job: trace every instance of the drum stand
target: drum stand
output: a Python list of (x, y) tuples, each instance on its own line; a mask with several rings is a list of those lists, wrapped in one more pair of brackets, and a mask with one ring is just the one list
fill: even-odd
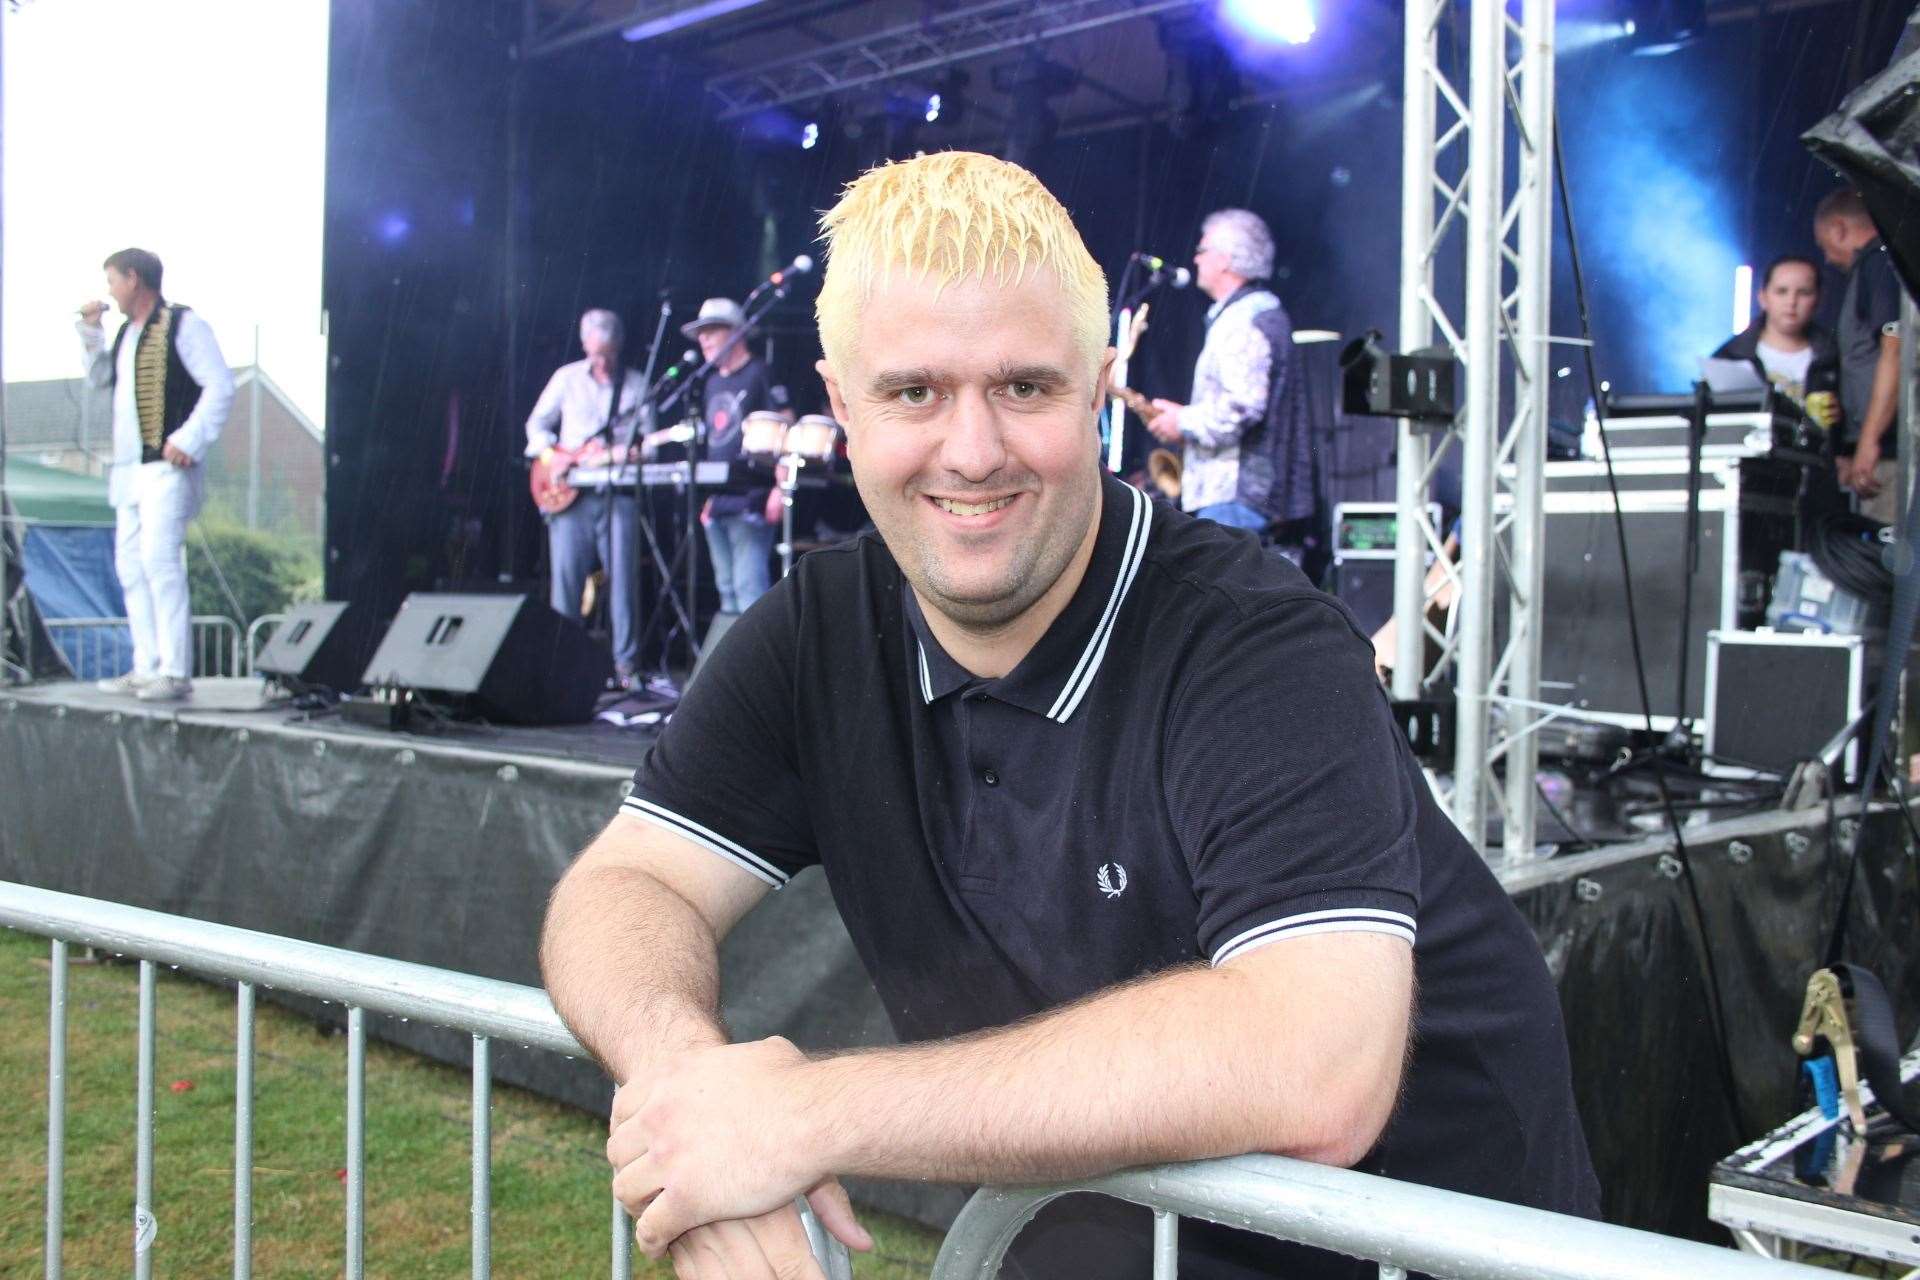
[(793, 528), (795, 492), (798, 486), (800, 471), (806, 460), (795, 452), (782, 456), (778, 488), (781, 495), (781, 538), (777, 547), (782, 567), (781, 575), (783, 579), (791, 573), (794, 559)]

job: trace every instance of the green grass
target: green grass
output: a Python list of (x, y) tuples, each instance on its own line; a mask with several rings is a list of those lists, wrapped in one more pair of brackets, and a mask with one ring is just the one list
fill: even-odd
[[(344, 1266), (345, 1038), (262, 1001), (255, 1021), (254, 1274), (261, 1277), (338, 1277)], [(157, 983), (154, 1273), (158, 1278), (231, 1275), (235, 1001), (230, 993), (162, 969)], [(467, 1073), (370, 1041), (367, 1068), (366, 1272), (370, 1276), (453, 1277), (469, 1275), (470, 1082)], [(138, 966), (73, 963), (69, 970), (64, 1262), (70, 1278), (123, 1275), (131, 1268)], [(602, 1122), (571, 1108), (498, 1084), (493, 1092), (493, 1273), (510, 1277), (607, 1275), (611, 1207)], [(44, 1228), (49, 968), (45, 941), (0, 929), (0, 1228), (0, 1277), (39, 1275)], [(854, 1261), (858, 1277), (897, 1280), (926, 1276), (939, 1242), (936, 1234), (909, 1222), (866, 1211), (877, 1251)], [(635, 1276), (671, 1275), (635, 1254)]]

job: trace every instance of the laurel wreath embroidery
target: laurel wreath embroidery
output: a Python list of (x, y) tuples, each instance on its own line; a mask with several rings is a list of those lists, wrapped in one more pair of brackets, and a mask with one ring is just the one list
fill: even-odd
[[(1120, 897), (1128, 885), (1127, 872), (1119, 863), (1102, 864), (1097, 873), (1097, 887), (1106, 896), (1111, 899)], [(1110, 869), (1113, 875), (1109, 875)]]

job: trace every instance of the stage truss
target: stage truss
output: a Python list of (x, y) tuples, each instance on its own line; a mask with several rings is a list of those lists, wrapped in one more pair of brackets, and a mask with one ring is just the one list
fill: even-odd
[[(1539, 688), (1542, 503), (1550, 364), (1551, 233), (1553, 208), (1554, 18), (1551, 0), (1523, 0), (1519, 22), (1509, 17), (1503, 0), (1469, 0), (1470, 74), (1465, 96), (1445, 75), (1438, 55), (1442, 26), (1461, 13), (1454, 0), (1408, 0), (1406, 18), (1400, 348), (1408, 351), (1441, 341), (1457, 353), (1465, 369), (1466, 395), (1457, 418), (1440, 432), (1402, 424), (1398, 445), (1395, 697), (1420, 699), (1451, 674), (1457, 711), (1451, 808), (1454, 820), (1482, 847), (1494, 808), (1504, 818), (1500, 853), (1511, 859), (1533, 853), (1538, 728), (1544, 720)], [(1429, 556), (1439, 556), (1445, 535), (1426, 516), (1432, 475), (1447, 450), (1457, 448), (1463, 461), (1459, 559), (1446, 573), (1458, 590), (1458, 626), (1435, 629), (1425, 617), (1423, 584)], [(1436, 287), (1436, 263), (1465, 239), (1465, 314), (1451, 316)], [(1432, 676), (1422, 679), (1427, 640), (1438, 642), (1443, 656)], [(1507, 641), (1495, 651), (1496, 619), (1505, 617)], [(1510, 145), (1518, 160), (1511, 185), (1504, 170)]]

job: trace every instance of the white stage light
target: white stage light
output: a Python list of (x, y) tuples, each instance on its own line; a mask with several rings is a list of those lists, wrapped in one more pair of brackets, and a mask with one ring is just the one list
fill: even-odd
[(933, 123), (937, 121), (942, 109), (942, 96), (938, 93), (934, 93), (927, 99), (924, 117), (927, 123)]
[(813, 149), (818, 143), (820, 130), (817, 122), (808, 122), (802, 130), (800, 144), (803, 149)]
[(1749, 265), (1740, 265), (1734, 269), (1732, 328), (1735, 333), (1745, 332), (1751, 322), (1754, 289), (1753, 282), (1753, 268)]
[(1222, 13), (1228, 20), (1253, 35), (1297, 45), (1307, 43), (1317, 31), (1312, 0), (1225, 0)]

